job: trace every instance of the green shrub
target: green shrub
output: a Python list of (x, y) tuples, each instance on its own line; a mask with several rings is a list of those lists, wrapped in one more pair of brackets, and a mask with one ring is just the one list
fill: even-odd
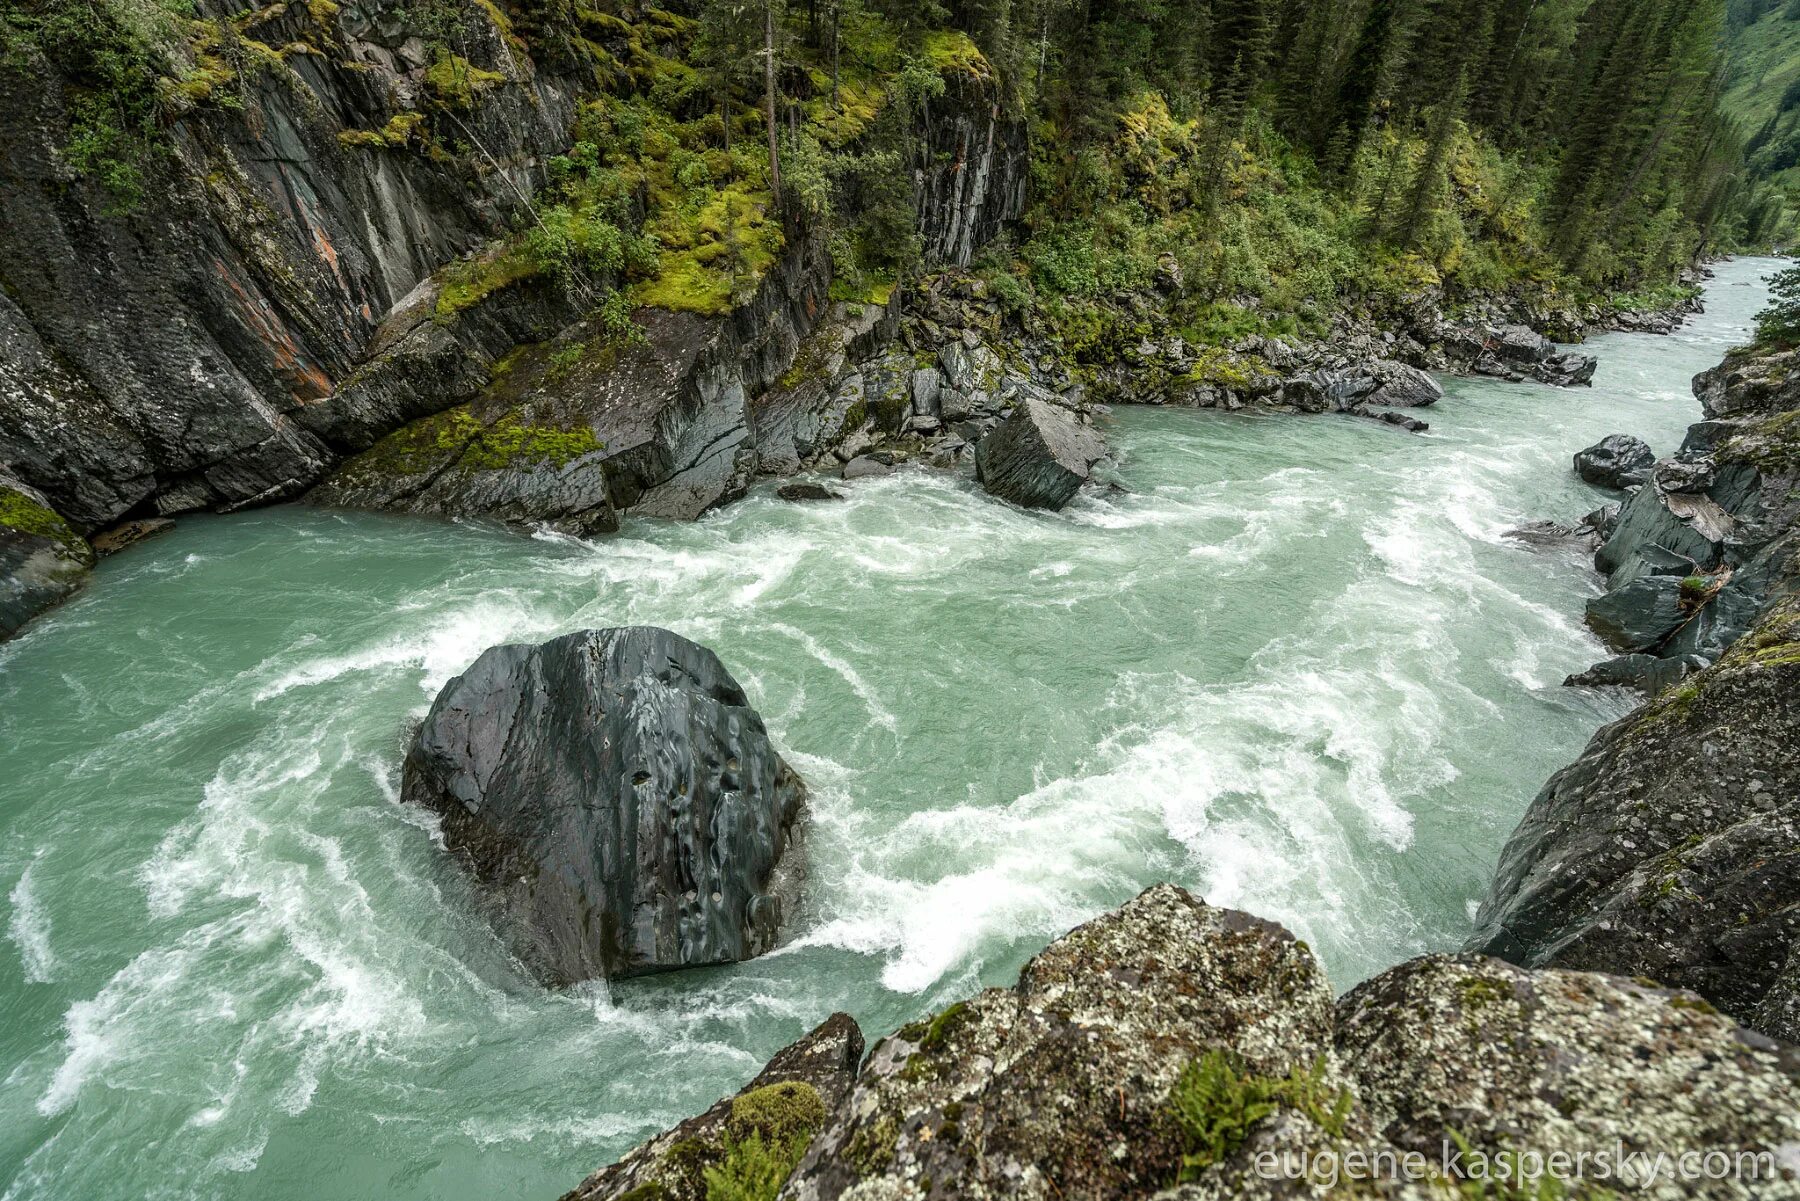
[(1772, 299), (1770, 305), (1758, 315), (1758, 342), (1782, 346), (1800, 345), (1800, 266), (1785, 269), (1774, 276), (1771, 286)]

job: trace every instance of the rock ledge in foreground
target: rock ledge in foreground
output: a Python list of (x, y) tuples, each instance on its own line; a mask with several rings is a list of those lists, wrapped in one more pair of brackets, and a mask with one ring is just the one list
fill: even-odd
[(441, 691), (406, 757), (402, 798), (441, 813), (446, 844), (465, 858), (497, 905), (500, 928), (529, 967), (555, 987), (594, 977), (626, 977), (747, 959), (770, 949), (799, 882), (794, 826), (805, 799), (804, 783), (776, 753), (743, 691), (712, 652), (663, 629), (637, 627), (576, 633), (542, 644), (493, 647)]

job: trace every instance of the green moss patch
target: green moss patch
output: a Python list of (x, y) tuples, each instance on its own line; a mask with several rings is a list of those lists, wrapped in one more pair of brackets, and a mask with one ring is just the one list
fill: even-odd
[(1332, 1090), (1325, 1084), (1323, 1058), (1306, 1071), (1295, 1067), (1286, 1078), (1262, 1076), (1249, 1071), (1235, 1055), (1220, 1049), (1208, 1052), (1185, 1069), (1172, 1090), (1168, 1104), (1185, 1144), (1179, 1180), (1192, 1181), (1207, 1167), (1225, 1159), (1242, 1144), (1256, 1124), (1283, 1107), (1299, 1112), (1332, 1138), (1343, 1137), (1354, 1101), (1347, 1089)]
[(447, 50), (440, 50), (439, 54), (425, 72), (424, 81), (427, 89), (434, 101), (442, 107), (452, 109), (467, 109), (472, 107), (478, 94), (505, 81), (505, 75), (475, 66), (466, 59)]
[(425, 119), (422, 113), (409, 110), (395, 115), (378, 131), (348, 129), (339, 132), (337, 136), (340, 144), (349, 147), (401, 149), (412, 143)]
[(92, 561), (92, 552), (85, 540), (57, 513), (24, 493), (0, 485), (0, 525), (26, 535), (54, 541), (75, 557), (85, 561)]

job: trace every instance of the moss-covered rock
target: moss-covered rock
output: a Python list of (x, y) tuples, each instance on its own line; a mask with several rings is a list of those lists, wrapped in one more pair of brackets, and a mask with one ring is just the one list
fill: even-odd
[(42, 494), (15, 480), (0, 475), (0, 640), (11, 636), (32, 617), (67, 597), (84, 582), (96, 558), (90, 546), (49, 504)]
[(708, 1201), (708, 1174), (730, 1173), (735, 1152), (741, 1162), (747, 1145), (789, 1156), (788, 1167), (822, 1124), (829, 1109), (836, 1107), (846, 1094), (863, 1051), (862, 1033), (848, 1015), (838, 1014), (777, 1055), (743, 1091), (633, 1149), (617, 1163), (597, 1172), (565, 1196), (564, 1201)]
[(1332, 1089), (1339, 1085), (1330, 1048), (1330, 989), (1310, 952), (1279, 927), (1244, 914), (1207, 907), (1179, 889), (1163, 885), (1057, 941), (1027, 965), (1013, 990), (990, 990), (907, 1027), (875, 1046), (853, 1092), (828, 1122), (782, 1194), (792, 1201), (821, 1201), (842, 1196), (922, 1196), (941, 1187), (966, 1196), (1141, 1197), (1176, 1180), (1187, 1144), (1167, 1104), (1187, 1065), (1214, 1049), (1230, 1049), (1250, 1072), (1280, 1077), (1321, 1064)]
[[(819, 1093), (826, 1119), (780, 1191), (780, 1201), (923, 1201), (927, 1198), (1130, 1201), (1295, 1201), (1300, 1198), (1384, 1198), (1390, 1201), (1613, 1201), (1619, 1194), (1752, 1201), (1800, 1199), (1800, 1052), (1741, 1028), (1697, 995), (1597, 973), (1527, 970), (1480, 956), (1426, 956), (1388, 970), (1335, 1002), (1311, 951), (1278, 926), (1200, 902), (1165, 884), (1060, 938), (1026, 967), (1014, 989), (991, 989), (905, 1026), (876, 1045), (849, 1090)], [(701, 1178), (718, 1182), (740, 1110), (782, 1115), (747, 1132), (762, 1140), (812, 1100), (797, 1089), (764, 1102), (768, 1089), (749, 1091), (637, 1150), (570, 1197), (696, 1197), (682, 1172), (699, 1163)], [(1659, 1186), (1635, 1190), (1598, 1163), (1621, 1153), (1668, 1153)], [(1673, 1179), (1679, 1155), (1713, 1152), (1740, 1170), (1721, 1179)], [(1563, 1178), (1521, 1182), (1498, 1175), (1516, 1164)]]

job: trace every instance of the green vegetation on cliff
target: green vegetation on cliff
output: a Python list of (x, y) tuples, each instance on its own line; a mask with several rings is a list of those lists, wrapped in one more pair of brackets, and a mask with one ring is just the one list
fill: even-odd
[(1746, 245), (1786, 245), (1796, 237), (1791, 216), (1784, 220), (1781, 209), (1800, 207), (1793, 198), (1800, 189), (1800, 7), (1791, 0), (1730, 0), (1728, 7), (1728, 48), (1723, 105), (1744, 131), (1745, 157), (1754, 192), (1747, 205), (1750, 225)]
[[(568, 147), (517, 187), (511, 239), (445, 271), (441, 317), (527, 279), (555, 278), (598, 306), (637, 304), (719, 315), (744, 302), (800, 228), (829, 240), (840, 298), (876, 296), (927, 264), (914, 208), (921, 180), (941, 176), (960, 189), (981, 138), (1023, 144), (1031, 174), (1027, 217), (978, 264), (1003, 303), (1041, 311), (1072, 344), (1098, 346), (1124, 336), (1111, 300), (1160, 286), (1177, 327), (1199, 344), (1324, 322), (1346, 302), (1398, 300), (1435, 286), (1456, 294), (1523, 287), (1575, 300), (1624, 291), (1653, 296), (1700, 252), (1778, 240), (1793, 224), (1775, 177), (1791, 105), (1768, 97), (1794, 71), (1791, 6), (1751, 0), (1044, 0), (670, 0), (665, 8), (608, 0), (400, 0), (389, 14), (424, 44), (407, 107), (337, 138), (348, 150), (418, 152), (479, 175), (497, 171), (477, 130), (489, 100), (548, 72), (577, 86)], [(309, 44), (265, 45), (288, 5), (203, 20), (182, 0), (0, 0), (0, 34), (14, 70), (39, 52), (60, 72), (69, 106), (68, 164), (130, 205), (169, 144), (168, 125), (198, 105), (242, 106), (246, 74), (300, 53), (342, 57), (341, 14), (329, 0), (310, 5)], [(968, 122), (960, 143), (940, 136), (949, 117)]]

